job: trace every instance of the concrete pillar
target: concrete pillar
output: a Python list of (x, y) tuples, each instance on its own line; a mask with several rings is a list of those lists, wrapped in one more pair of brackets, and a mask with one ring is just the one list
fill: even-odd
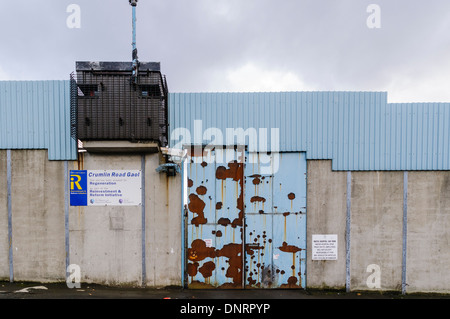
[[(351, 290), (401, 290), (402, 260), (403, 191), (403, 172), (352, 172), (351, 221)], [(377, 275), (374, 270), (379, 268), (377, 272), (380, 276), (379, 287), (374, 279)]]
[(408, 185), (408, 226), (407, 241), (406, 288), (407, 293), (418, 292), (429, 292), (450, 293), (450, 274), (449, 270), (450, 254), (450, 172), (434, 172), (409, 172)]
[[(342, 289), (345, 287), (346, 275), (346, 247), (345, 243), (346, 217), (346, 184), (347, 172), (332, 172), (331, 167), (331, 161), (308, 160), (307, 164), (307, 253), (307, 288), (325, 288)], [(311, 258), (311, 239), (313, 234), (338, 234), (338, 261), (313, 261)]]
[[(164, 173), (157, 173), (156, 169), (160, 164), (160, 153), (145, 154), (145, 238), (143, 255), (142, 230), (142, 206), (119, 207), (115, 206), (101, 207), (70, 207), (69, 223), (70, 227), (70, 263), (78, 264), (81, 270), (82, 282), (94, 282), (114, 285), (141, 286), (144, 280), (144, 285), (155, 287), (174, 285), (181, 286), (181, 176), (169, 177)], [(84, 153), (77, 162), (73, 162), (71, 169), (94, 170), (141, 170), (142, 155), (123, 154), (117, 155)]]
[[(141, 206), (109, 206), (105, 207), (93, 206), (69, 208), (69, 216), (70, 263), (79, 265), (81, 273), (81, 282), (92, 282), (113, 285), (119, 285), (140, 286), (142, 273), (141, 260), (142, 251), (141, 246)], [(83, 153), (78, 162), (73, 162), (72, 170), (141, 170), (141, 155), (106, 155)]]
[(181, 286), (181, 262), (182, 258), (181, 253), (181, 186), (181, 177), (179, 173), (174, 177), (169, 177), (164, 173), (157, 173), (156, 170), (159, 164), (159, 154), (147, 155), (146, 166), (146, 248), (147, 286)]
[(12, 150), (11, 154), (12, 166), (12, 238), (14, 277), (14, 281), (37, 281), (42, 282), (63, 280), (65, 275), (64, 192), (64, 162), (48, 161), (48, 155), (46, 150)]

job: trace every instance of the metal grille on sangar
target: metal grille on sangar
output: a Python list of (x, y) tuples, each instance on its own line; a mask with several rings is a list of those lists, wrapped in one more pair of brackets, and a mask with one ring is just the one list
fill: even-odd
[(168, 91), (165, 76), (161, 74), (159, 63), (150, 63), (140, 62), (138, 77), (133, 79), (131, 62), (76, 62), (76, 76), (72, 80), (72, 104), (72, 129), (73, 137), (83, 141), (94, 140), (118, 140), (141, 141), (156, 141), (162, 146), (166, 146), (168, 142), (168, 109), (167, 105)]

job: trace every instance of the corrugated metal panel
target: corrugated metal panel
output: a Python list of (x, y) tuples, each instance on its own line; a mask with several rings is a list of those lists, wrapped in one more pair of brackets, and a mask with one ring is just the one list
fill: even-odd
[(0, 149), (48, 149), (49, 160), (75, 160), (77, 156), (76, 142), (70, 137), (70, 81), (0, 81), (0, 111), (2, 115), (0, 119)]
[(0, 82), (0, 102), (1, 112), (0, 125), (1, 129), (0, 142), (2, 148), (15, 148), (19, 145), (24, 148), (44, 148), (46, 143), (45, 138), (45, 126), (43, 114), (43, 105), (32, 93), (35, 89), (36, 83), (30, 82)]
[[(279, 152), (307, 152), (307, 159), (333, 159), (332, 169), (337, 170), (450, 170), (450, 103), (430, 103), (388, 104), (386, 92), (280, 92), (276, 93), (172, 93), (169, 98), (171, 147), (178, 147), (182, 144), (209, 144), (213, 137), (202, 133), (221, 132), (224, 144), (234, 144), (235, 140), (227, 139), (227, 128), (232, 131), (239, 127), (248, 133), (254, 128), (260, 138), (260, 129), (266, 129), (268, 140), (268, 150), (275, 150), (270, 144), (271, 136), (277, 137), (270, 129), (277, 128), (279, 135)], [(180, 127), (190, 133), (183, 142), (180, 138)]]
[(449, 151), (450, 139), (450, 104), (446, 103), (407, 103), (403, 104), (397, 103), (387, 105), (387, 109), (385, 115), (386, 123), (385, 165), (398, 170), (446, 170), (450, 169), (450, 155)]

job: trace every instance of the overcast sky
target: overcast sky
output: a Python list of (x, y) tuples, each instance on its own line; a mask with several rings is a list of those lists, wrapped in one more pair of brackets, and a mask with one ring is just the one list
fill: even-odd
[[(389, 102), (450, 102), (450, 0), (185, 0), (139, 0), (137, 10), (137, 44), (140, 61), (161, 61), (162, 72), (166, 74), (170, 92), (293, 91), (387, 91)], [(0, 80), (66, 80), (75, 68), (75, 61), (131, 61), (131, 8), (127, 0), (32, 0), (14, 1), (0, 0)], [(72, 3), (80, 7), (79, 28), (68, 28), (67, 19), (75, 17), (67, 9)], [(370, 4), (376, 4), (380, 10), (379, 20), (373, 11), (367, 11)]]

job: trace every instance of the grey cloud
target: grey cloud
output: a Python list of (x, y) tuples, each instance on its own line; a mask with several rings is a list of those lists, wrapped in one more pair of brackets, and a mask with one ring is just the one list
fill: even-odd
[[(267, 0), (141, 0), (138, 5), (138, 47), (140, 60), (161, 62), (163, 72), (167, 75), (171, 91), (221, 91), (225, 86), (225, 74), (251, 62), (261, 68), (293, 73), (319, 90), (396, 90), (391, 84), (406, 79), (413, 85), (420, 85), (419, 81), (450, 80), (450, 64), (447, 60), (450, 48), (450, 3), (445, 0), (372, 0), (285, 0), (281, 1)], [(131, 60), (131, 9), (126, 0), (44, 0), (33, 2), (19, 2), (3, 1), (0, 5), (0, 33), (3, 43), (0, 49), (0, 71), (18, 79), (66, 79), (73, 69), (76, 60)], [(66, 8), (72, 2), (81, 6), (82, 29), (68, 29), (65, 23), (67, 17)], [(376, 2), (381, 8), (381, 29), (368, 29), (366, 6)], [(450, 93), (440, 91), (439, 97), (450, 99)]]

